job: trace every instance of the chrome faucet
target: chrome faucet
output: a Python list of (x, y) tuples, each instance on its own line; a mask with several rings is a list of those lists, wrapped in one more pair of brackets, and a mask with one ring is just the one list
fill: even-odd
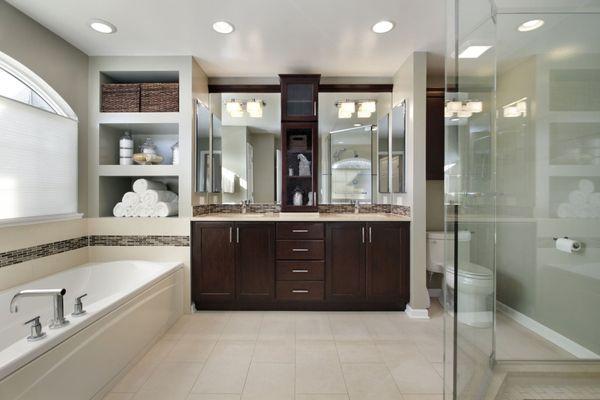
[(243, 200), (241, 203), (241, 210), (242, 214), (246, 214), (247, 212), (248, 207), (250, 203), (250, 201), (248, 200)]
[(359, 213), (360, 208), (360, 204), (358, 200), (354, 200), (350, 203), (353, 204), (354, 208), (354, 213), (357, 214)]
[(66, 289), (62, 289), (43, 289), (23, 290), (14, 295), (10, 303), (10, 312), (14, 313), (18, 312), (18, 299), (22, 297), (39, 297), (52, 296), (54, 305), (54, 317), (49, 326), (52, 329), (63, 327), (70, 322), (64, 317), (64, 296), (66, 293)]

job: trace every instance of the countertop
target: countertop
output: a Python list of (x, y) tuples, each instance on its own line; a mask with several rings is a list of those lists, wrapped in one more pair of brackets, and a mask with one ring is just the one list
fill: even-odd
[(298, 221), (331, 222), (355, 221), (360, 222), (380, 222), (412, 221), (410, 217), (395, 214), (383, 213), (361, 213), (357, 214), (349, 213), (248, 213), (244, 214), (240, 213), (215, 213), (194, 217), (193, 216), (192, 221), (247, 221), (252, 222), (257, 221), (274, 222)]

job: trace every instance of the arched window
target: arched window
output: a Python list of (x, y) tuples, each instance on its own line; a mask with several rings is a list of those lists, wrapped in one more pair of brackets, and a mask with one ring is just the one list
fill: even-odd
[(67, 215), (77, 213), (77, 117), (71, 108), (57, 92), (38, 76), (19, 62), (0, 52), (0, 223), (12, 222), (16, 220)]

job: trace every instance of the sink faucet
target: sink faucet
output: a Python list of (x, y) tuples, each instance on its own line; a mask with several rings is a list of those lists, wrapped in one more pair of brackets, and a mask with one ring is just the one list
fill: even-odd
[(358, 200), (354, 200), (350, 203), (353, 204), (354, 208), (354, 213), (357, 214), (359, 213), (360, 208), (360, 204)]
[(242, 214), (246, 214), (247, 213), (247, 209), (250, 203), (250, 201), (248, 200), (243, 200), (241, 203), (241, 210)]
[(10, 303), (10, 312), (14, 313), (18, 312), (18, 299), (22, 297), (40, 297), (51, 296), (53, 297), (54, 311), (54, 317), (49, 326), (51, 329), (63, 327), (70, 322), (64, 317), (64, 296), (66, 293), (66, 289), (44, 289), (22, 290), (14, 295)]

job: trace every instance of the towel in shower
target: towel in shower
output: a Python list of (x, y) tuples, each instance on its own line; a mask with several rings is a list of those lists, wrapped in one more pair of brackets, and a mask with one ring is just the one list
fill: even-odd
[(141, 201), (144, 205), (152, 207), (159, 202), (171, 202), (177, 200), (178, 198), (177, 194), (173, 192), (164, 190), (146, 190), (141, 197)]
[(154, 217), (166, 217), (173, 216), (177, 215), (178, 211), (178, 201), (177, 200), (170, 202), (159, 202), (154, 205), (152, 215)]
[(236, 174), (233, 172), (229, 170), (225, 169), (223, 169), (222, 174), (222, 192), (225, 193), (235, 193), (235, 186)]
[(139, 194), (134, 192), (128, 192), (123, 195), (122, 202), (126, 207), (134, 207), (141, 202), (141, 199)]
[(113, 215), (116, 217), (125, 217), (126, 210), (126, 206), (121, 202), (119, 202), (114, 206), (113, 211)]
[(133, 189), (135, 193), (141, 194), (148, 190), (166, 190), (167, 188), (165, 184), (161, 182), (154, 181), (146, 179), (137, 179), (133, 184)]

